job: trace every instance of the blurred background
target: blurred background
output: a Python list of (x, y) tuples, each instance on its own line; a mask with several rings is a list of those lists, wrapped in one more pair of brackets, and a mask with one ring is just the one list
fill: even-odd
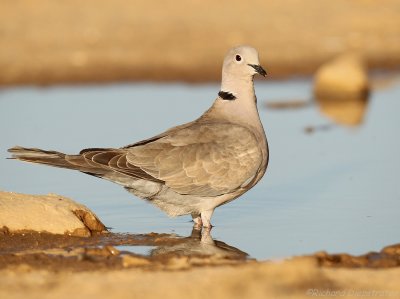
[(309, 253), (321, 250), (359, 254), (398, 242), (400, 198), (400, 140), (399, 136), (400, 118), (400, 0), (346, 0), (180, 1), (28, 0), (0, 1), (0, 189), (33, 194), (58, 193), (72, 198), (88, 206), (109, 226), (117, 232), (147, 233), (151, 231), (191, 235), (190, 216), (171, 219), (150, 205), (135, 198), (116, 185), (80, 173), (8, 160), (7, 148), (18, 145), (75, 153), (86, 147), (118, 147), (155, 135), (170, 127), (196, 118), (212, 104), (219, 90), (222, 60), (228, 49), (239, 44), (248, 44), (258, 49), (261, 63), (268, 73), (267, 80), (255, 82), (260, 115), (270, 144), (271, 157), (267, 174), (259, 184), (239, 199), (217, 209), (214, 218), (213, 236), (258, 258), (270, 258)]
[(219, 80), (221, 60), (228, 49), (234, 45), (250, 44), (259, 50), (262, 63), (267, 67), (271, 78), (298, 75), (310, 75), (325, 61), (339, 54), (349, 51), (356, 51), (364, 56), (369, 69), (393, 69), (400, 66), (400, 1), (396, 0), (295, 0), (273, 1), (266, 0), (244, 1), (161, 1), (93, 0), (81, 1), (21, 0), (11, 1), (1, 0), (0, 5), (0, 84), (43, 84), (143, 80), (208, 81)]

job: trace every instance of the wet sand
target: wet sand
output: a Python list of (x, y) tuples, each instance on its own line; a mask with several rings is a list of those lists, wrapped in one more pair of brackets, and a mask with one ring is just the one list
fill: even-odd
[(29, 84), (47, 84), (147, 80), (156, 81), (174, 80), (191, 82), (219, 80), (222, 59), (227, 49), (238, 44), (251, 44), (259, 50), (262, 63), (271, 78), (297, 75), (312, 74), (320, 64), (343, 52), (353, 51), (361, 53), (365, 58), (370, 69), (400, 68), (400, 2), (396, 0), (371, 1), (359, 0), (348, 1), (344, 0), (330, 1), (308, 0), (304, 1), (288, 0), (283, 2), (269, 1), (252, 1), (251, 6), (247, 2), (231, 1), (208, 2), (194, 1), (187, 3), (156, 1), (138, 1), (134, 3), (124, 0), (110, 1), (59, 1), (43, 0), (39, 3), (25, 0), (19, 1), (7, 1), (1, 1), (0, 22), (0, 85)]
[[(28, 232), (18, 234), (2, 232), (0, 246), (0, 269), (26, 264), (36, 269), (85, 271), (90, 270), (109, 269), (119, 269), (127, 266), (126, 260), (132, 256), (145, 261), (141, 266), (146, 266), (146, 269), (168, 269), (169, 262), (177, 258), (184, 258), (188, 266), (203, 266), (227, 264), (240, 264), (257, 261), (248, 256), (248, 254), (223, 242), (212, 239), (211, 232), (194, 229), (190, 237), (183, 237), (172, 234), (160, 234), (156, 233), (142, 234), (99, 233), (88, 238), (65, 235), (56, 235), (45, 233)], [(330, 254), (326, 252), (318, 252), (306, 257), (313, 259), (320, 267), (353, 268), (388, 268), (400, 266), (400, 243), (383, 248), (380, 252), (371, 252), (358, 256), (354, 256), (346, 253)], [(135, 254), (135, 246), (155, 247), (147, 254)], [(117, 250), (118, 246), (122, 246), (130, 250)]]

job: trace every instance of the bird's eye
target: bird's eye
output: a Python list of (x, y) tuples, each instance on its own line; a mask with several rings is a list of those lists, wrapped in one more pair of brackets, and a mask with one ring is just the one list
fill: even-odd
[(241, 61), (242, 59), (240, 55), (236, 55), (235, 59), (237, 60), (235, 61)]

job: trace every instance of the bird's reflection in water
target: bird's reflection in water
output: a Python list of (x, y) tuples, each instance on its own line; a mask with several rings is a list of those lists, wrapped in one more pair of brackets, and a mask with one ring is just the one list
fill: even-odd
[(188, 237), (182, 238), (179, 243), (171, 245), (161, 245), (151, 251), (150, 255), (153, 256), (167, 255), (188, 256), (215, 256), (220, 258), (241, 259), (248, 259), (248, 254), (240, 250), (221, 241), (213, 240), (210, 229), (205, 229), (201, 230), (193, 228), (191, 235)]

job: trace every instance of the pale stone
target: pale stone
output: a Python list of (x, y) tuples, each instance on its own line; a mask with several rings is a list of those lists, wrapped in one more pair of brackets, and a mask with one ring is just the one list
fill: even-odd
[(105, 227), (93, 212), (92, 212), (85, 206), (75, 202), (72, 200), (55, 194), (41, 195), (31, 195), (0, 191), (0, 226), (3, 232), (13, 233), (34, 232), (43, 232), (55, 234), (66, 234), (76, 236), (90, 236), (94, 232), (101, 232), (106, 231)]
[(141, 266), (146, 266), (151, 265), (151, 262), (147, 259), (143, 257), (141, 257), (130, 255), (124, 255), (122, 258), (122, 262), (124, 267)]
[(366, 109), (369, 90), (369, 84), (367, 70), (361, 56), (354, 54), (344, 54), (329, 62), (321, 66), (316, 73), (314, 83), (314, 92), (317, 103), (321, 112), (340, 124), (347, 125), (357, 125), (362, 122)]

